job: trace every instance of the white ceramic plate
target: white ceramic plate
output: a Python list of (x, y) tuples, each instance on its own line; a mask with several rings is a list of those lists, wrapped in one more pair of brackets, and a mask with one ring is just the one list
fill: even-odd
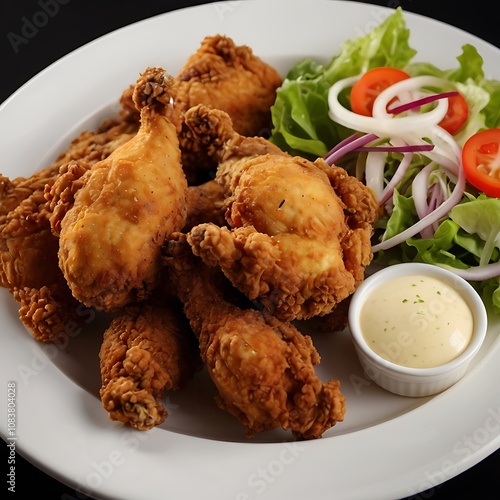
[[(237, 421), (214, 406), (212, 386), (203, 372), (184, 390), (165, 399), (170, 415), (163, 425), (143, 434), (109, 421), (97, 397), (100, 381), (97, 354), (105, 321), (96, 319), (64, 349), (38, 344), (18, 321), (16, 304), (5, 290), (0, 290), (1, 338), (0, 370), (4, 388), (9, 380), (17, 383), (17, 450), (43, 470), (81, 492), (101, 499), (146, 500), (164, 497), (180, 499), (242, 499), (367, 498), (373, 500), (405, 497), (432, 487), (464, 471), (500, 447), (500, 365), (499, 320), (492, 318), (486, 341), (477, 360), (465, 378), (445, 392), (432, 398), (412, 399), (395, 396), (370, 383), (360, 369), (347, 332), (337, 335), (312, 334), (323, 359), (318, 374), (323, 378), (340, 378), (347, 401), (346, 420), (328, 431), (321, 440), (293, 443), (289, 434), (282, 431), (268, 432), (249, 442)], [(117, 97), (147, 66), (159, 65), (175, 74), (205, 36), (221, 33), (231, 36), (239, 44), (249, 44), (255, 53), (285, 73), (292, 64), (307, 56), (326, 62), (339, 48), (343, 40), (367, 33), (392, 11), (368, 4), (319, 0), (254, 0), (208, 4), (162, 15), (113, 32), (59, 60), (22, 87), (0, 107), (0, 160), (4, 176), (28, 175), (49, 163), (82, 128), (92, 128), (117, 111)], [(500, 79), (500, 50), (464, 32), (429, 19), (406, 13), (413, 46), (419, 50), (418, 59), (446, 68), (453, 67), (464, 43), (473, 43), (484, 57), (486, 77)], [(6, 438), (7, 400), (0, 397), (1, 431)]]

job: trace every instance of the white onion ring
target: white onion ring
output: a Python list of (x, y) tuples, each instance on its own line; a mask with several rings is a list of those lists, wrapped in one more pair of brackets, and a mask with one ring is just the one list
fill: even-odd
[[(341, 91), (355, 83), (361, 77), (357, 76), (340, 80), (331, 86), (328, 96), (329, 115), (332, 120), (350, 129), (367, 133), (374, 133), (382, 137), (398, 136), (406, 139), (406, 135), (414, 136), (420, 130), (428, 130), (430, 126), (438, 124), (445, 117), (448, 107), (448, 101), (444, 99), (438, 102), (435, 108), (425, 113), (421, 113), (410, 116), (396, 117), (387, 113), (385, 107), (383, 112), (377, 109), (385, 102), (385, 106), (394, 96), (387, 92), (392, 86), (382, 92), (375, 101), (373, 108), (378, 110), (378, 117), (361, 115), (353, 112), (343, 106), (339, 101), (339, 95)], [(405, 80), (394, 85), (409, 81)]]
[[(412, 184), (412, 191), (413, 199), (416, 211), (419, 218), (422, 219), (430, 213), (433, 213), (429, 208), (427, 200), (428, 183), (431, 172), (436, 168), (436, 164), (432, 162), (421, 169), (415, 177)], [(432, 225), (429, 225), (421, 230), (420, 234), (423, 238), (432, 236)]]
[(384, 171), (387, 157), (387, 153), (383, 152), (369, 152), (366, 159), (365, 176), (365, 184), (373, 190), (378, 200), (381, 199), (384, 188)]

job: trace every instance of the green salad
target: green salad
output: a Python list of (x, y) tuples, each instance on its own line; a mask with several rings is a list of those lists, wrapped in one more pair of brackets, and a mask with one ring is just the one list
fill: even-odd
[(486, 303), (490, 305), (495, 313), (500, 314), (500, 82), (485, 78), (482, 57), (473, 45), (464, 45), (454, 68), (441, 69), (429, 63), (414, 62), (417, 51), (410, 45), (410, 31), (406, 24), (402, 9), (398, 8), (370, 33), (344, 42), (328, 63), (322, 64), (309, 59), (300, 62), (290, 69), (277, 93), (277, 99), (272, 108), (273, 131), (270, 140), (284, 150), (313, 160), (320, 157), (345, 169), (373, 188), (380, 202), (381, 215), (376, 224), (372, 243), (375, 259), (388, 263), (415, 261), (430, 263), (451, 269), (475, 285)]

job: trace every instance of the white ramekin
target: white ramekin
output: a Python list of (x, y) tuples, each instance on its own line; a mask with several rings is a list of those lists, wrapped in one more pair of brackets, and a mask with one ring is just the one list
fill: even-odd
[[(419, 263), (403, 263), (390, 266), (376, 272), (365, 279), (355, 292), (351, 300), (348, 317), (351, 337), (360, 362), (367, 376), (381, 387), (389, 391), (403, 396), (420, 397), (432, 395), (441, 392), (454, 384), (463, 377), (472, 360), (478, 352), (484, 340), (487, 330), (487, 313), (484, 304), (476, 290), (466, 281), (452, 272), (434, 265)], [(466, 349), (454, 359), (439, 366), (428, 368), (411, 368), (399, 365), (385, 359), (374, 352), (367, 344), (361, 330), (361, 311), (366, 300), (376, 288), (387, 281), (406, 275), (418, 275), (436, 278), (442, 280), (459, 291), (471, 310), (474, 324), (472, 338)]]

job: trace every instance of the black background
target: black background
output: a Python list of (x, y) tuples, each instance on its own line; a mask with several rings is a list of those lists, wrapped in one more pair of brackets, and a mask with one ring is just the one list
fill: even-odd
[[(114, 0), (59, 0), (59, 11), (26, 43), (19, 44), (16, 51), (8, 34), (21, 32), (24, 17), (29, 18), (40, 9), (39, 0), (3, 0), (0, 7), (0, 102), (2, 102), (19, 87), (51, 63), (84, 44), (104, 34), (142, 19), (179, 8), (210, 2), (196, 1), (179, 1), (141, 0), (134, 3)], [(490, 8), (492, 4), (481, 1), (468, 2), (458, 7), (457, 2), (446, 2), (412, 0), (399, 2), (403, 10), (419, 13), (448, 23), (474, 34), (500, 48), (500, 28), (497, 13)], [(412, 498), (429, 499), (450, 499), (468, 497), (487, 499), (497, 498), (500, 487), (500, 449), (480, 463), (446, 483), (439, 485)], [(16, 466), (16, 494), (36, 498), (59, 500), (83, 499), (82, 495), (45, 474), (18, 455)], [(394, 7), (395, 1), (371, 1), (367, 3)], [(474, 395), (470, 394), (470, 405), (474, 404)], [(8, 494), (6, 482), (1, 488)], [(331, 498), (335, 498), (334, 487)]]

